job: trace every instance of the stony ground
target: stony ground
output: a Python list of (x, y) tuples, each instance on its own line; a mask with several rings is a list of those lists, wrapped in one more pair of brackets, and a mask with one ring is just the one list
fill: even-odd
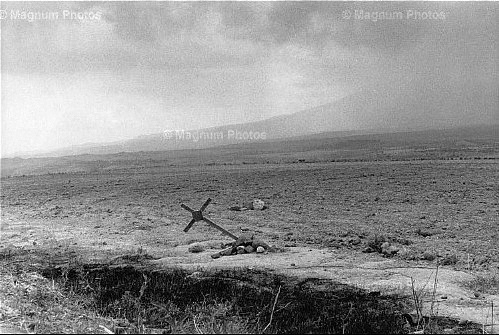
[[(54, 225), (67, 227), (68, 237), (76, 238), (75, 242), (87, 236), (73, 236), (75, 231), (88, 231), (89, 237), (96, 245), (110, 238), (114, 241), (133, 241), (136, 246), (165, 248), (185, 243), (192, 238), (208, 239), (218, 236), (218, 232), (199, 223), (187, 234), (177, 232), (190, 220), (190, 214), (179, 207), (182, 202), (196, 209), (210, 196), (213, 200), (205, 214), (237, 235), (243, 230), (252, 231), (271, 242), (286, 246), (309, 246), (363, 250), (370, 236), (377, 234), (400, 245), (399, 257), (415, 260), (425, 257), (424, 253), (445, 256), (456, 256), (457, 266), (462, 269), (495, 268), (499, 266), (498, 230), (499, 205), (497, 173), (499, 166), (496, 161), (425, 161), (421, 162), (370, 162), (313, 164), (259, 165), (229, 168), (205, 167), (182, 169), (157, 168), (143, 173), (139, 171), (98, 172), (93, 174), (63, 174), (2, 178), (2, 222), (39, 222), (47, 227), (47, 234), (52, 233)], [(234, 212), (227, 209), (234, 205), (241, 205), (254, 198), (261, 198), (270, 207), (263, 211)], [(19, 232), (23, 241), (43, 243), (43, 239), (28, 232)], [(4, 241), (11, 237), (4, 232)]]
[[(450, 285), (439, 294), (452, 296), (455, 315), (459, 314), (461, 298), (469, 296), (469, 306), (479, 303), (472, 313), (460, 313), (476, 320), (482, 317), (486, 302), (494, 300), (495, 296), (473, 297), (473, 292), (464, 291), (457, 278), (469, 281), (476, 272), (492, 274), (499, 268), (499, 201), (498, 160), (441, 161), (435, 160), (404, 162), (351, 162), (220, 166), (182, 167), (146, 166), (142, 169), (98, 171), (91, 173), (50, 174), (2, 178), (1, 206), (2, 210), (1, 242), (3, 248), (23, 246), (32, 250), (51, 250), (50, 257), (62, 257), (72, 251), (73, 257), (98, 258), (102, 255), (141, 250), (165, 262), (181, 264), (245, 264), (249, 266), (270, 266), (277, 269), (316, 267), (330, 264), (331, 277), (355, 283), (355, 278), (364, 278), (362, 285), (369, 286), (366, 280), (386, 281), (390, 287), (408, 285), (406, 280), (395, 280), (384, 267), (418, 268), (428, 268), (427, 272), (416, 273), (396, 272), (399, 278), (417, 277), (422, 282), (431, 275), (438, 261), (445, 264), (442, 270), (442, 282)], [(216, 231), (199, 221), (187, 234), (182, 231), (191, 215), (179, 206), (183, 202), (195, 209), (209, 197), (214, 199), (204, 214), (235, 234), (251, 233), (287, 251), (270, 256), (271, 262), (255, 255), (242, 255), (212, 260), (208, 253), (190, 254), (186, 246), (197, 241), (205, 244), (215, 250), (225, 239)], [(229, 211), (229, 207), (242, 204), (255, 198), (263, 199), (269, 208), (262, 211)], [(386, 240), (394, 249), (390, 256), (377, 252), (375, 246)], [(377, 268), (371, 271), (361, 270), (365, 266)], [(386, 271), (386, 279), (379, 277), (380, 271)], [(370, 277), (367, 273), (378, 273)]]

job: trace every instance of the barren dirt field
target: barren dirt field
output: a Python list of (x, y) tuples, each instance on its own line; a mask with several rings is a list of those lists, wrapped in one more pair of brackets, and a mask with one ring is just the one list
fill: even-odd
[[(99, 171), (92, 173), (62, 173), (8, 177), (2, 178), (1, 206), (2, 210), (1, 242), (5, 259), (5, 250), (13, 254), (27, 252), (40, 258), (30, 257), (30, 261), (60, 264), (67, 262), (96, 263), (124, 254), (147, 255), (142, 262), (158, 268), (174, 265), (186, 269), (245, 267), (251, 269), (268, 269), (278, 273), (306, 278), (328, 278), (370, 291), (411, 295), (411, 277), (418, 287), (432, 289), (436, 267), (439, 263), (439, 285), (436, 291), (440, 314), (481, 324), (491, 323), (490, 302), (499, 300), (497, 292), (472, 286), (476, 275), (493, 277), (499, 269), (499, 201), (498, 160), (434, 161), (433, 160), (401, 162), (351, 162), (264, 164), (224, 166), (156, 166), (137, 169)], [(204, 214), (236, 235), (249, 232), (277, 247), (277, 253), (237, 255), (213, 259), (209, 256), (230, 239), (202, 222), (197, 222), (187, 234), (182, 231), (192, 217), (179, 206), (182, 202), (197, 210), (208, 197), (213, 199)], [(262, 199), (268, 207), (264, 210), (232, 211), (228, 209), (256, 198)], [(193, 254), (188, 251), (188, 245), (196, 242), (206, 247), (207, 251)], [(388, 242), (391, 248), (389, 253), (377, 249), (382, 242)]]
[[(426, 161), (422, 162), (370, 162), (315, 164), (259, 165), (227, 168), (218, 166), (180, 169), (160, 169), (144, 171), (61, 174), (4, 178), (2, 182), (2, 239), (16, 238), (8, 234), (9, 224), (20, 222), (36, 222), (45, 226), (47, 236), (55, 232), (53, 228), (64, 230), (77, 243), (91, 243), (97, 247), (107, 240), (136, 247), (167, 249), (193, 239), (213, 239), (220, 234), (204, 224), (196, 224), (190, 233), (180, 233), (191, 218), (179, 205), (185, 203), (196, 209), (209, 197), (214, 200), (205, 214), (238, 236), (240, 229), (252, 231), (274, 244), (285, 246), (309, 246), (331, 248), (348, 248), (357, 253), (366, 247), (363, 242), (353, 246), (348, 239), (357, 236), (362, 240), (373, 234), (378, 234), (402, 243), (404, 251), (396, 256), (418, 261), (426, 251), (441, 256), (457, 255), (457, 268), (497, 268), (499, 264), (499, 250), (496, 243), (499, 238), (498, 222), (499, 208), (497, 174), (499, 170), (496, 161), (471, 161), (465, 162)], [(269, 207), (265, 211), (230, 212), (229, 207), (249, 201), (260, 197)], [(21, 237), (24, 242), (44, 244), (46, 239), (28, 232)]]

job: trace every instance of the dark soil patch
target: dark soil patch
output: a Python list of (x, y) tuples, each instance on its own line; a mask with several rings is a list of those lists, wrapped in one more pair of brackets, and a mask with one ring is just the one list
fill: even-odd
[[(386, 297), (374, 296), (362, 290), (334, 282), (311, 278), (306, 280), (281, 276), (266, 272), (244, 269), (192, 273), (177, 269), (169, 269), (160, 271), (129, 266), (108, 266), (100, 267), (93, 265), (70, 270), (58, 268), (47, 269), (43, 272), (44, 276), (58, 280), (64, 279), (66, 287), (72, 291), (94, 295), (94, 306), (102, 315), (126, 319), (135, 329), (143, 324), (149, 327), (172, 331), (179, 322), (195, 318), (200, 311), (192, 306), (205, 306), (205, 312), (213, 313), (214, 323), (220, 330), (224, 330), (224, 326), (235, 320), (244, 320), (244, 330), (251, 332), (259, 332), (298, 333), (336, 333), (340, 332), (355, 333), (397, 333), (405, 331), (405, 322), (400, 312), (405, 307), (403, 299), (395, 297)], [(225, 306), (226, 312), (219, 314), (208, 306)], [(198, 315), (200, 320), (205, 316)]]

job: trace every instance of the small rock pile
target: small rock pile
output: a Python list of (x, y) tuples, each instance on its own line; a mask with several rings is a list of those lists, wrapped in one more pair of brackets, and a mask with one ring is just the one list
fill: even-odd
[(257, 253), (264, 253), (273, 250), (267, 243), (259, 239), (255, 239), (253, 235), (243, 234), (234, 242), (230, 244), (230, 246), (221, 251), (210, 256), (214, 259), (219, 258), (223, 256), (228, 256), (238, 254), (243, 254), (256, 252)]
[(400, 250), (400, 248), (394, 244), (387, 242), (384, 236), (379, 236), (375, 235), (374, 237), (370, 237), (368, 241), (368, 246), (362, 251), (365, 253), (370, 253), (377, 252), (389, 257), (396, 255)]

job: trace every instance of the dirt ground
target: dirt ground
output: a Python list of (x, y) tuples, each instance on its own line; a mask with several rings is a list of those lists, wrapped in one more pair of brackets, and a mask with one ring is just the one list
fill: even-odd
[[(92, 173), (63, 173), (2, 178), (1, 212), (1, 243), (3, 248), (18, 247), (33, 250), (51, 250), (50, 257), (72, 257), (86, 261), (138, 250), (154, 257), (153, 263), (158, 267), (176, 265), (189, 268), (242, 266), (266, 268), (294, 275), (336, 279), (373, 291), (393, 291), (410, 293), (412, 277), (419, 288), (434, 280), (437, 261), (444, 265), (439, 268), (437, 297), (440, 314), (490, 324), (490, 303), (499, 304), (499, 295), (477, 294), (462, 284), (470, 281), (478, 274), (496, 274), (499, 269), (499, 183), (497, 178), (499, 165), (497, 160), (442, 161), (439, 160), (404, 162), (346, 162), (291, 164), (257, 164), (242, 166), (149, 166), (131, 171), (114, 169)], [(183, 202), (196, 210), (209, 197), (213, 199), (204, 214), (235, 234), (251, 233), (278, 247), (281, 253), (241, 255), (211, 259), (210, 254), (220, 249), (220, 243), (230, 241), (202, 222), (198, 222), (188, 233), (182, 232), (191, 215), (179, 206)], [(375, 235), (396, 246), (396, 252), (389, 257), (377, 252), (366, 252)], [(230, 206), (241, 205), (255, 198), (262, 199), (269, 206), (265, 211), (229, 211)], [(188, 252), (188, 245), (196, 242), (204, 244), (208, 251), (194, 254)]]

